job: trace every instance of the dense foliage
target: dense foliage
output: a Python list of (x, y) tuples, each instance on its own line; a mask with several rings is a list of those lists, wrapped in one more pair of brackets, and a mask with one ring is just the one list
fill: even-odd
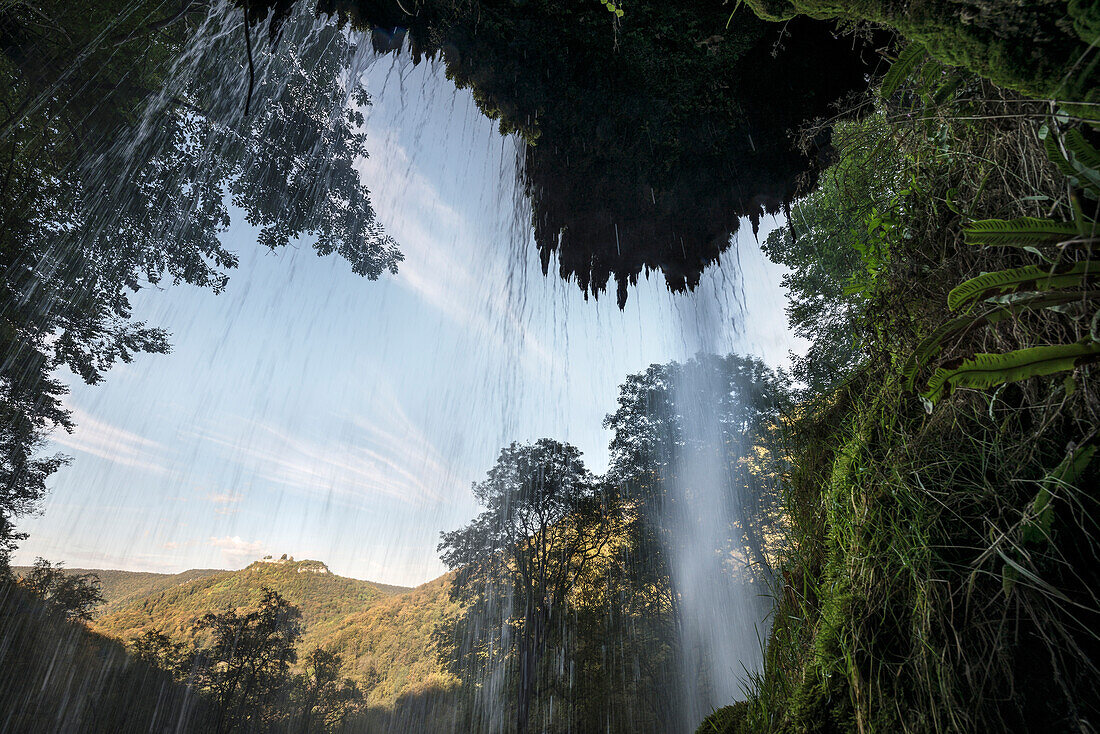
[[(127, 641), (152, 633), (165, 634), (171, 641), (188, 645), (203, 643), (210, 635), (194, 625), (208, 610), (246, 608), (253, 600), (256, 588), (271, 588), (301, 612), (301, 652), (321, 648), (341, 653), (343, 674), (360, 684), (370, 706), (388, 708), (402, 695), (434, 682), (444, 686), (447, 682), (431, 648), (431, 633), (449, 607), (445, 585), (439, 582), (412, 590), (382, 585), (335, 575), (318, 561), (258, 561), (239, 571), (193, 572), (152, 579), (116, 579), (105, 587), (106, 602), (92, 624), (93, 630)], [(111, 571), (96, 573), (111, 581)]]
[(0, 138), (6, 163), (0, 181), (0, 562), (4, 563), (16, 537), (12, 519), (33, 509), (64, 458), (39, 456), (45, 435), (53, 428), (71, 429), (70, 415), (61, 402), (67, 389), (61, 368), (90, 384), (99, 383), (113, 363), (130, 361), (138, 353), (168, 351), (167, 333), (132, 318), (130, 296), (144, 286), (183, 282), (221, 292), (237, 259), (217, 238), (228, 225), (230, 203), (260, 230), (260, 244), (275, 249), (298, 237), (315, 236), (317, 252), (346, 256), (355, 271), (372, 279), (395, 269), (402, 256), (378, 224), (352, 163), (365, 154), (360, 106), (369, 101), (355, 74), (345, 75), (356, 54), (346, 36), (330, 26), (316, 32), (311, 18), (298, 16), (284, 24), (283, 44), (255, 50), (254, 79), (239, 72), (244, 56), (237, 39), (241, 21), (219, 6), (186, 3), (178, 13), (157, 2), (93, 2), (4, 3), (0, 11)]
[(512, 444), (504, 449), (485, 480), (473, 486), (474, 495), (486, 509), (465, 528), (443, 534), (439, 549), (444, 562), (455, 571), (451, 597), (464, 602), (464, 614), (458, 619), (449, 655), (456, 673), (472, 681), (484, 681), (498, 668), (515, 683), (509, 698), (516, 708), (515, 732), (529, 731), (532, 704), (545, 687), (540, 664), (550, 655), (554, 629), (568, 626), (566, 601), (594, 562), (604, 553), (616, 531), (616, 509), (583, 464), (576, 448), (547, 438), (530, 445)]
[(55, 565), (39, 557), (33, 567), (14, 579), (16, 584), (43, 602), (43, 606), (53, 614), (72, 621), (89, 621), (97, 607), (103, 602), (100, 580), (95, 573), (76, 574), (64, 572), (61, 562)]
[(242, 609), (208, 612), (194, 622), (194, 630), (206, 633), (207, 643), (188, 645), (158, 631), (147, 631), (131, 643), (133, 654), (141, 662), (167, 672), (202, 698), (209, 713), (204, 725), (208, 731), (227, 734), (231, 732), (299, 732), (309, 734), (339, 730), (349, 714), (359, 706), (363, 695), (354, 681), (341, 677), (342, 659), (337, 652), (314, 647), (297, 668), (302, 612), (273, 590), (261, 586), (258, 597)]
[(715, 715), (699, 731), (1060, 731), (1081, 729), (1096, 719), (1098, 604), (1095, 441), (1100, 410), (1094, 387), (1097, 296), (1089, 267), (1095, 246), (1100, 158), (1070, 116), (1013, 96), (918, 53), (902, 55), (903, 68), (873, 116), (836, 130), (840, 161), (825, 175), (826, 186), (796, 207), (792, 218), (797, 244), (780, 234), (768, 245), (791, 265), (792, 324), (815, 343), (800, 368), (810, 387), (791, 429), (791, 469), (783, 484), (790, 523), (766, 665), (748, 702)]
[(898, 30), (909, 40), (924, 45), (940, 62), (970, 70), (1000, 85), (1039, 98), (1095, 103), (1100, 101), (1100, 66), (1096, 61), (1095, 46), (1100, 38), (1100, 5), (1093, 0), (1055, 0), (1051, 2), (993, 0), (886, 2), (875, 0), (746, 0), (746, 4), (764, 19), (783, 21), (801, 14), (815, 18), (877, 22)]
[[(186, 630), (177, 630), (171, 610), (155, 603), (166, 592), (143, 573), (125, 584), (126, 572), (116, 572), (112, 591), (125, 592), (120, 600), (100, 597), (97, 574), (69, 572), (42, 560), (14, 580), (0, 580), (0, 661), (13, 677), (5, 677), (5, 731), (33, 731), (53, 720), (59, 730), (102, 731), (158, 731), (169, 723), (185, 731), (318, 733), (344, 730), (351, 720), (362, 722), (378, 719), (363, 692), (383, 683), (390, 669), (365, 677), (353, 675), (357, 651), (343, 638), (328, 639), (323, 633), (324, 619), (306, 622), (302, 610), (262, 582), (273, 581), (301, 593), (294, 577), (320, 578), (315, 561), (285, 564), (282, 575), (253, 576), (232, 595), (209, 594), (210, 586), (195, 589), (207, 602), (189, 616)], [(129, 650), (84, 626), (98, 602), (125, 607), (128, 602), (149, 605), (151, 626), (119, 636)], [(324, 607), (363, 609), (366, 604), (354, 587), (376, 588), (367, 582), (341, 579), (345, 584), (320, 584), (307, 599), (321, 600)], [(413, 646), (431, 662), (429, 632), (417, 636), (408, 630), (359, 629), (357, 636), (385, 645), (388, 636), (398, 636), (397, 645)], [(407, 608), (417, 614), (434, 599), (446, 599), (446, 590), (438, 587), (425, 606), (423, 597), (412, 598)], [(110, 630), (110, 616), (93, 625), (97, 630)], [(64, 675), (49, 675), (46, 666), (61, 665)], [(414, 681), (404, 681), (409, 692), (421, 692)], [(386, 717), (395, 700), (380, 703)], [(222, 585), (235, 572), (219, 572)], [(52, 656), (41, 656), (42, 649), (53, 650)]]

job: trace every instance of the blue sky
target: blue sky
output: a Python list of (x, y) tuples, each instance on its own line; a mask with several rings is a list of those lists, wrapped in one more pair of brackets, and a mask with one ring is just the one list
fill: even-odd
[(19, 523), (31, 535), (14, 557), (18, 564), (42, 556), (74, 566), (175, 572), (196, 567), (239, 568), (266, 553), (320, 559), (339, 574), (410, 586), (443, 572), (435, 552), (439, 531), (460, 526), (478, 511), (468, 487), (483, 476), (503, 444), (549, 436), (578, 445), (592, 470), (605, 470), (609, 436), (601, 425), (626, 374), (706, 349), (758, 354), (774, 365), (784, 364), (789, 350), (802, 348), (786, 329), (780, 269), (764, 260), (746, 224), (722, 267), (709, 270), (695, 295), (672, 297), (658, 274), (632, 290), (624, 312), (610, 298), (585, 302), (574, 284), (541, 275), (523, 215), (514, 209), (516, 144), (479, 113), (466, 92), (456, 92), (438, 68), (382, 57), (369, 69), (366, 82), (376, 104), (368, 111), (368, 158), (360, 168), (379, 216), (407, 256), (399, 274), (371, 282), (354, 275), (342, 259), (317, 257), (306, 242), (274, 254), (257, 248), (254, 231), (238, 217), (223, 239), (241, 258), (226, 293), (219, 295), (185, 286), (143, 291), (135, 300), (135, 315), (172, 332), (173, 354), (145, 356), (112, 370), (104, 384), (90, 388), (70, 379), (76, 431), (54, 434), (54, 445), (74, 460), (57, 474), (42, 513)]

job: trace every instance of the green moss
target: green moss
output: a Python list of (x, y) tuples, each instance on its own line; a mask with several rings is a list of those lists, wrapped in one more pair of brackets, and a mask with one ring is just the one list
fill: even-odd
[(894, 29), (909, 40), (923, 44), (940, 62), (967, 69), (1005, 87), (1039, 98), (1089, 102), (1100, 102), (1100, 56), (1091, 47), (1100, 33), (1100, 4), (1092, 0), (1075, 0), (1050, 2), (997, 0), (918, 0), (911, 2), (864, 0), (745, 0), (760, 17), (770, 20), (785, 20), (797, 15), (848, 21), (871, 21)]
[(744, 731), (743, 726), (747, 720), (748, 710), (748, 702), (740, 702), (733, 705), (724, 707), (717, 710), (707, 717), (696, 730), (696, 734), (740, 734)]
[[(954, 105), (940, 110), (912, 91), (886, 102), (883, 117), (851, 124), (838, 146), (842, 159), (826, 176), (840, 195), (811, 197), (793, 212), (803, 247), (850, 247), (862, 253), (871, 234), (887, 239), (873, 279), (823, 294), (811, 280), (788, 279), (803, 297), (858, 304), (850, 338), (859, 348), (861, 367), (826, 393), (810, 397), (791, 423), (791, 468), (784, 487), (792, 531), (782, 568), (775, 623), (741, 730), (762, 732), (1067, 731), (1096, 716), (1095, 608), (1083, 625), (1061, 605), (1069, 598), (1085, 607), (1100, 582), (1094, 515), (1072, 509), (1100, 481), (1095, 468), (1067, 489), (1061, 514), (1050, 515), (1052, 532), (1041, 544), (1028, 545), (1023, 532), (1044, 476), (1096, 427), (1091, 398), (1078, 394), (1091, 367), (1080, 368), (1070, 391), (1060, 376), (1027, 380), (990, 393), (958, 392), (926, 414), (918, 398), (903, 389), (898, 367), (922, 337), (950, 317), (945, 298), (952, 287), (973, 274), (1032, 262), (1034, 254), (966, 245), (960, 223), (994, 212), (1001, 216), (1036, 216), (1037, 201), (1069, 218), (1063, 180), (1042, 152), (1038, 131), (1049, 110), (969, 78)], [(943, 360), (992, 344), (999, 350), (1063, 340), (1070, 317), (1052, 314), (973, 330)], [(869, 149), (892, 158), (901, 168), (901, 179), (852, 175)], [(1004, 584), (1009, 561), (1028, 568)], [(854, 283), (851, 267), (841, 273)]]

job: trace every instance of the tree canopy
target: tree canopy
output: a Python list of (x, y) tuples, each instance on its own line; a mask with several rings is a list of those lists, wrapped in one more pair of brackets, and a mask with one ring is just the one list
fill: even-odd
[(103, 598), (99, 578), (94, 574), (69, 574), (64, 572), (62, 563), (53, 564), (42, 558), (38, 558), (30, 571), (17, 578), (16, 583), (24, 589), (42, 600), (53, 613), (68, 620), (86, 622), (90, 620), (97, 607), (102, 604)]
[(0, 180), (0, 522), (0, 557), (5, 558), (16, 538), (12, 520), (32, 508), (44, 492), (46, 479), (64, 463), (63, 457), (41, 457), (38, 452), (49, 429), (73, 427), (62, 400), (67, 387), (56, 371), (66, 367), (87, 384), (97, 384), (114, 363), (170, 350), (166, 332), (133, 318), (130, 297), (143, 287), (183, 282), (221, 292), (238, 258), (217, 239), (229, 224), (230, 203), (260, 230), (259, 243), (274, 250), (297, 238), (313, 236), (318, 254), (338, 253), (350, 261), (354, 271), (371, 279), (395, 270), (402, 256), (380, 227), (353, 164), (365, 154), (360, 107), (369, 101), (352, 66), (360, 56), (346, 35), (330, 25), (317, 24), (305, 9), (284, 22), (279, 44), (258, 44), (247, 60), (239, 40), (243, 19), (219, 6), (186, 2), (178, 13), (151, 2), (7, 3), (0, 9), (0, 73), (7, 82), (0, 91), (0, 141), (6, 162)]
[(246, 611), (228, 610), (222, 613), (209, 612), (196, 623), (196, 628), (208, 632), (211, 638), (210, 645), (196, 651), (189, 678), (199, 688), (208, 691), (213, 698), (218, 715), (215, 728), (218, 733), (258, 728), (278, 715), (275, 705), (283, 693), (282, 687), (288, 684), (290, 665), (297, 662), (296, 644), (301, 634), (300, 611), (277, 593), (266, 588), (261, 590), (261, 600), (256, 608)]
[(485, 480), (473, 486), (474, 495), (486, 509), (465, 528), (442, 534), (439, 548), (443, 562), (456, 571), (451, 593), (466, 603), (464, 618), (458, 623), (456, 662), (461, 675), (481, 681), (494, 666), (504, 664), (514, 682), (517, 732), (527, 731), (533, 699), (538, 695), (540, 683), (539, 669), (552, 630), (564, 617), (567, 599), (587, 567), (605, 550), (617, 525), (614, 508), (598, 482), (586, 471), (577, 448), (547, 438), (528, 445), (513, 443), (504, 449)]

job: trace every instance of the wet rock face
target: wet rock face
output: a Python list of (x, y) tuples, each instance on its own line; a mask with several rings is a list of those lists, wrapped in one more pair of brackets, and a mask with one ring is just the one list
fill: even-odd
[[(559, 276), (576, 281), (586, 295), (599, 296), (614, 278), (620, 307), (640, 274), (660, 271), (673, 292), (695, 287), (705, 267), (719, 260), (741, 218), (774, 214), (815, 183), (817, 159), (796, 150), (792, 134), (805, 122), (834, 115), (833, 102), (865, 84), (877, 58), (862, 43), (836, 36), (833, 26), (799, 17), (785, 24), (771, 24), (719, 0), (684, 2), (632, 1), (619, 20), (596, 0), (401, 0), (321, 0), (319, 7), (371, 32), (377, 50), (394, 51), (408, 35), (414, 57), (442, 55), (457, 86), (471, 88), (483, 112), (499, 120), (502, 132), (519, 132), (528, 142), (522, 179), (531, 204), (535, 238), (546, 272), (556, 258)], [(262, 15), (262, 0), (252, 12)]]

